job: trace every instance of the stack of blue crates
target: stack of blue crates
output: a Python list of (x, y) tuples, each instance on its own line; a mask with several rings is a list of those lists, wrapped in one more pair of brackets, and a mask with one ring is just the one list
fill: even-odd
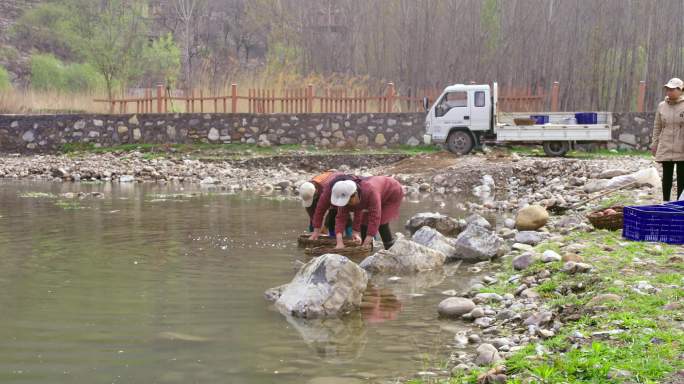
[(677, 201), (660, 205), (638, 206), (629, 206), (625, 207), (623, 213), (624, 217), (623, 232), (623, 237), (630, 240), (643, 241), (662, 242), (672, 244), (684, 244), (684, 201)]

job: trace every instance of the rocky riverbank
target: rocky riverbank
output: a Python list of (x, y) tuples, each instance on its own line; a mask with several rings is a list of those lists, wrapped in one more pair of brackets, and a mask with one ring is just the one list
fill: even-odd
[(406, 188), (409, 199), (419, 199), (421, 194), (426, 192), (464, 197), (478, 196), (481, 203), (463, 207), (472, 210), (513, 210), (528, 203), (538, 202), (545, 206), (577, 202), (588, 196), (585, 187), (589, 180), (610, 177), (654, 166), (652, 160), (635, 157), (620, 157), (588, 160), (529, 157), (503, 152), (458, 157), (446, 152), (432, 153), (413, 156), (406, 154), (359, 153), (323, 154), (296, 151), (283, 155), (262, 155), (254, 153), (217, 157), (189, 156), (132, 152), (85, 153), (78, 155), (10, 156), (0, 157), (0, 179), (24, 179), (63, 182), (93, 181), (118, 182), (198, 183), (235, 191), (280, 190), (293, 193), (299, 183), (324, 170), (335, 169), (363, 175), (381, 174), (395, 176)]

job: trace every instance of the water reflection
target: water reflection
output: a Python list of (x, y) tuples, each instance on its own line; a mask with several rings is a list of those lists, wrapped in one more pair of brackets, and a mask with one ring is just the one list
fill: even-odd
[(353, 361), (361, 357), (367, 343), (367, 331), (364, 325), (362, 317), (358, 311), (342, 318), (312, 319), (303, 319), (286, 316), (287, 322), (295, 328), (307, 346), (320, 358), (329, 363), (339, 364)]
[(361, 305), (361, 313), (363, 318), (366, 322), (371, 324), (376, 323), (382, 323), (389, 320), (396, 320), (402, 308), (402, 304), (390, 288), (382, 288), (370, 286), (364, 293)]

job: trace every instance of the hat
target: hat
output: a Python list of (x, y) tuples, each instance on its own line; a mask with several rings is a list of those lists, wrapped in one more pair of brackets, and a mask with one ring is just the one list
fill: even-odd
[(305, 182), (301, 184), (298, 190), (300, 198), (301, 198), (303, 207), (308, 208), (312, 205), (316, 190), (314, 184), (310, 182)]
[(668, 81), (668, 83), (664, 85), (665, 88), (669, 88), (672, 89), (677, 88), (681, 90), (684, 90), (684, 81), (678, 78), (673, 78)]
[(331, 204), (338, 207), (342, 207), (347, 205), (352, 195), (356, 192), (357, 188), (356, 183), (352, 180), (343, 180), (335, 183), (332, 189)]

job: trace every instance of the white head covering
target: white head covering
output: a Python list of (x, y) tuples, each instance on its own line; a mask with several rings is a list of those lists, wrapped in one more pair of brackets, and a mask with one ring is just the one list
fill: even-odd
[(356, 183), (352, 180), (345, 180), (337, 182), (333, 187), (331, 198), (331, 204), (335, 206), (341, 207), (347, 205), (352, 195), (356, 192), (357, 188)]
[(316, 189), (313, 183), (309, 182), (305, 182), (299, 186), (299, 190), (298, 188), (299, 195), (302, 201), (302, 206), (306, 208), (310, 207), (312, 205)]
[(684, 81), (678, 78), (672, 78), (663, 87), (672, 89), (677, 88), (681, 90), (684, 90)]

